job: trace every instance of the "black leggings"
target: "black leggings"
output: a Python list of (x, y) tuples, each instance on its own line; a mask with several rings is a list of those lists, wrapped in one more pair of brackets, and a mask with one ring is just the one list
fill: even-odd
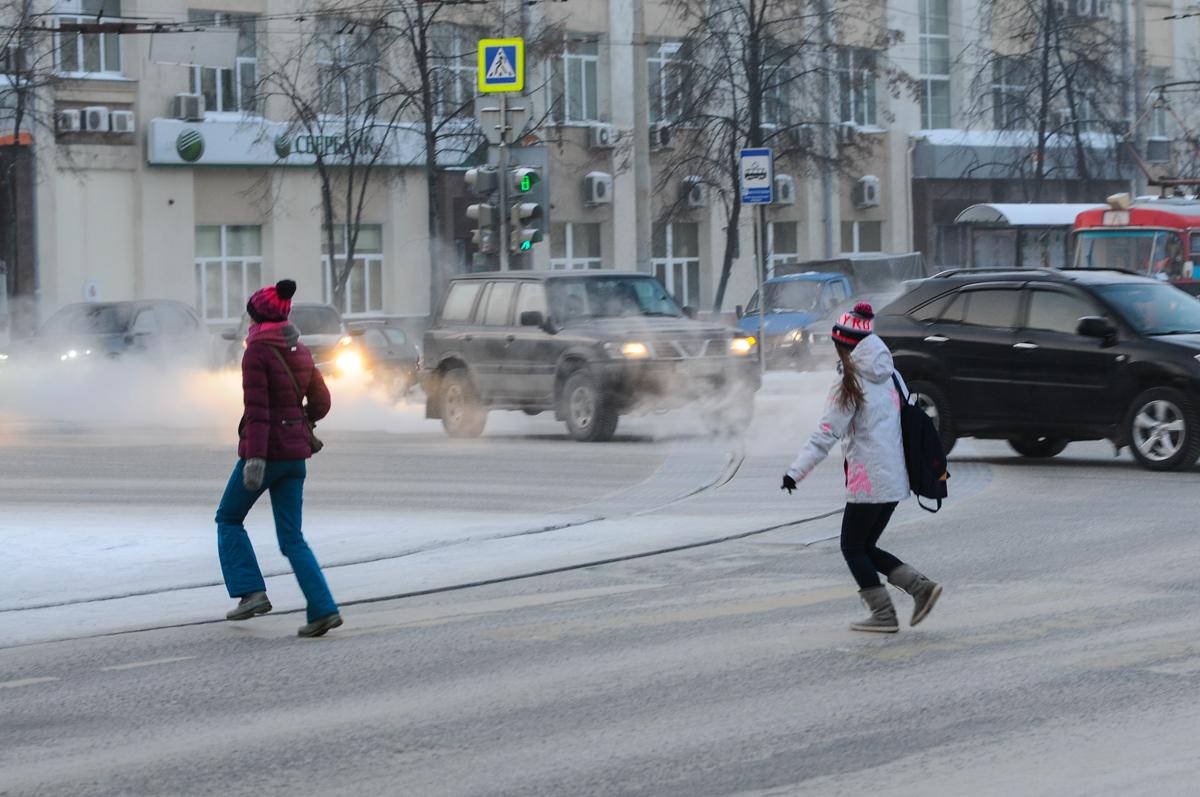
[(840, 542), (842, 553), (860, 589), (881, 586), (877, 573), (889, 574), (902, 563), (898, 558), (875, 546), (898, 504), (894, 502), (883, 504), (865, 504), (847, 503), (844, 510)]

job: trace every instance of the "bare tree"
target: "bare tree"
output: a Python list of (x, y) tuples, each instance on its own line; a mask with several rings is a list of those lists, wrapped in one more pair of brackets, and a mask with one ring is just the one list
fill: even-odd
[(1048, 183), (1069, 178), (1078, 180), (1085, 191), (1095, 190), (1103, 164), (1115, 158), (1117, 142), (1130, 124), (1126, 109), (1133, 79), (1121, 69), (1127, 47), (1125, 30), (1108, 14), (1097, 13), (1109, 4), (1067, 3), (1056, 0), (989, 0), (985, 9), (984, 39), (963, 54), (974, 64), (973, 95), (978, 98), (971, 110), (973, 121), (1001, 131), (1022, 131), (1028, 142), (1029, 158), (977, 164), (976, 168), (1006, 170), (1023, 184), (1026, 200), (1041, 201)]
[(50, 98), (56, 79), (51, 35), (46, 31), (34, 0), (8, 0), (0, 5), (0, 155), (0, 190), (3, 194), (3, 206), (0, 255), (7, 271), (7, 289), (15, 307), (14, 328), (28, 332), (36, 321), (32, 310), (38, 283), (32, 262), (26, 262), (19, 242), (21, 231), (21, 208), (33, 199), (22, 195), (22, 186), (27, 176), (31, 182), (35, 166), (33, 144), (36, 135), (43, 132), (53, 137), (55, 130), (53, 108)]
[[(772, 147), (777, 161), (802, 174), (822, 169), (836, 173), (853, 154), (852, 148), (836, 144), (834, 129), (843, 122), (834, 98), (839, 79), (836, 44), (847, 19), (872, 19), (870, 9), (878, 4), (823, 0), (672, 0), (672, 9), (686, 32), (684, 49), (677, 55), (680, 73), (671, 79), (672, 90), (659, 115), (680, 131), (675, 156), (660, 174), (659, 187), (669, 190), (684, 175), (701, 177), (722, 204), (725, 238), (721, 275), (714, 299), (714, 312), (720, 312), (732, 267), (737, 257), (742, 206), (739, 188), (739, 150), (746, 147)], [(894, 82), (902, 80), (902, 72), (887, 70), (882, 59), (872, 59), (857, 70), (861, 78), (888, 73)], [(871, 32), (865, 51), (884, 51), (898, 36), (882, 27)], [(676, 202), (666, 210), (668, 216), (680, 207)]]
[(344, 307), (346, 287), (351, 277), (368, 198), (391, 173), (410, 129), (404, 121), (410, 107), (409, 98), (384, 81), (386, 56), (396, 40), (396, 32), (379, 13), (356, 14), (354, 7), (323, 6), (302, 20), (299, 34), (275, 36), (264, 55), (259, 84), (265, 107), (283, 111), (288, 115), (290, 131), (276, 147), (282, 157), (290, 154), (290, 142), (301, 138), (316, 167), (325, 247), (332, 267), (331, 297), (334, 304)]

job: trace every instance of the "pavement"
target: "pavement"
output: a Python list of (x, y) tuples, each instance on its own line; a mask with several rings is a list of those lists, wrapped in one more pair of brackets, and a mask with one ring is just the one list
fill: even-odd
[[(828, 463), (789, 497), (778, 490), (778, 477), (816, 418), (825, 378), (791, 375), (767, 383), (752, 431), (741, 441), (697, 438), (683, 418), (622, 422), (623, 439), (605, 447), (569, 443), (547, 418), (500, 418), (481, 441), (448, 441), (410, 417), (390, 433), (333, 428), (310, 476), (307, 532), (325, 561), (348, 623), (321, 640), (296, 640), (300, 603), (283, 571), (269, 583), (278, 611), (246, 623), (212, 622), (229, 604), (219, 587), (188, 584), (187, 578), (213, 579), (211, 514), (230, 460), (226, 443), (201, 431), (82, 427), (68, 431), (46, 418), (0, 427), (0, 529), (13, 556), (0, 595), (0, 795), (214, 794), (626, 795), (850, 795), (872, 790), (937, 795), (1195, 795), (1200, 756), (1194, 742), (1200, 691), (1200, 621), (1193, 612), (1200, 551), (1187, 501), (1197, 473), (1149, 474), (1100, 444), (1073, 445), (1056, 460), (1032, 463), (999, 444), (966, 441), (953, 453), (950, 503), (936, 516), (904, 504), (881, 544), (946, 585), (943, 601), (923, 625), (891, 637), (854, 634), (845, 625), (862, 613), (836, 544), (841, 498), (839, 463)], [(73, 537), (52, 521), (64, 512), (99, 519), (97, 528)], [(264, 561), (271, 547), (266, 516), (252, 530)], [(112, 590), (138, 590), (145, 581), (153, 593), (117, 599)], [(19, 513), (49, 521), (37, 528), (12, 522)], [(37, 610), (55, 592), (72, 603)], [(71, 567), (51, 590), (38, 584)], [(54, 486), (75, 479), (68, 498)], [(156, 517), (169, 536), (154, 540)]]

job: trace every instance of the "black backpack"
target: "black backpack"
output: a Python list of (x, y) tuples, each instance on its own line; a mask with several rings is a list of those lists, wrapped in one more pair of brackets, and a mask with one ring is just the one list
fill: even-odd
[[(918, 497), (918, 504), (927, 511), (935, 513), (941, 509), (942, 502), (948, 495), (947, 483), (949, 476), (944, 448), (937, 430), (929, 416), (920, 408), (910, 403), (911, 396), (905, 394), (897, 376), (893, 373), (893, 381), (902, 400), (900, 410), (900, 418), (905, 461), (911, 489)], [(921, 503), (921, 498), (937, 500), (937, 508), (931, 508)]]

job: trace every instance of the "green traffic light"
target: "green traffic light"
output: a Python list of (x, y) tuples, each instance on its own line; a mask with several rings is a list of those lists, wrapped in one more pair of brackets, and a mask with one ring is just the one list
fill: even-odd
[(532, 243), (528, 240), (521, 242), (520, 247), (521, 251), (527, 251), (532, 249)]
[(532, 177), (528, 174), (526, 174), (521, 177), (520, 186), (520, 191), (527, 192), (531, 190), (533, 184)]

